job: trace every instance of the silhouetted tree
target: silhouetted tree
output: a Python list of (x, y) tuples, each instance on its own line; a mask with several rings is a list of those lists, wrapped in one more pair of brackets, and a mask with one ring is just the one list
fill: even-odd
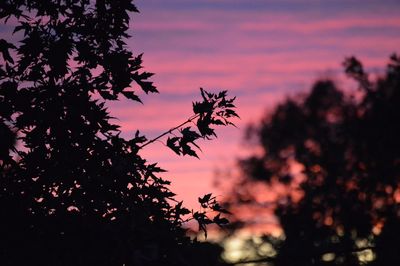
[[(158, 92), (148, 79), (153, 74), (141, 71), (142, 55), (134, 56), (125, 45), (131, 12), (137, 12), (135, 5), (128, 0), (3, 0), (0, 4), (0, 18), (4, 25), (3, 37), (20, 41), (0, 40), (0, 246), (0, 265), (192, 265), (190, 255), (197, 244), (185, 236), (184, 222), (195, 219), (203, 231), (209, 223), (224, 224), (228, 221), (219, 214), (223, 211), (210, 193), (198, 199), (205, 211), (191, 212), (174, 199), (174, 194), (168, 188), (169, 182), (156, 175), (164, 170), (148, 162), (137, 153), (155, 140), (177, 130), (173, 137), (168, 138), (167, 145), (178, 154), (196, 156), (196, 139), (216, 136), (212, 125), (228, 125), (230, 118), (236, 116), (232, 99), (226, 98), (226, 91), (215, 94), (201, 90), (202, 101), (193, 103), (194, 115), (185, 122), (152, 140), (148, 140), (138, 132), (130, 139), (121, 138), (118, 126), (113, 123), (105, 105), (105, 100), (117, 100), (122, 96), (137, 102), (142, 102), (136, 93), (138, 88), (147, 93)], [(185, 125), (196, 122), (196, 129)], [(206, 211), (213, 211), (213, 219)]]
[[(356, 80), (359, 88), (354, 97), (338, 89), (334, 82), (327, 80), (317, 81), (311, 91), (300, 99), (289, 99), (281, 104), (257, 126), (249, 129), (249, 138), (256, 141), (262, 151), (239, 162), (243, 175), (238, 188), (233, 192), (229, 204), (231, 208), (247, 208), (264, 206), (265, 202), (256, 201), (259, 195), (252, 195), (254, 183), (266, 183), (264, 193), (274, 192), (274, 183), (287, 188), (275, 202), (268, 202), (268, 207), (273, 206), (285, 236), (281, 241), (271, 241), (278, 254), (272, 258), (265, 258), (260, 261), (273, 261), (276, 266), (307, 265), (360, 265), (368, 262), (374, 265), (397, 265), (400, 261), (400, 167), (400, 58), (393, 54), (385, 75), (375, 81), (371, 81), (358, 60), (354, 58), (347, 59), (344, 64), (348, 75)], [(261, 215), (259, 210), (255, 215)]]

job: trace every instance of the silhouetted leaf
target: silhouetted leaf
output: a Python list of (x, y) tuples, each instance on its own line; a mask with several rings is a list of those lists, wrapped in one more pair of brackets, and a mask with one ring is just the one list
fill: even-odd
[(0, 39), (0, 52), (1, 52), (4, 59), (4, 60), (9, 62), (14, 63), (14, 61), (10, 54), (8, 50), (11, 49), (16, 49), (16, 48), (13, 44), (9, 43), (5, 40), (4, 39)]
[(122, 91), (122, 93), (126, 98), (137, 101), (141, 103), (143, 103), (139, 97), (132, 91)]
[(178, 137), (171, 137), (173, 138), (168, 138), (167, 141), (167, 146), (171, 149), (177, 154), (179, 155), (181, 154), (179, 146), (176, 144), (179, 139)]

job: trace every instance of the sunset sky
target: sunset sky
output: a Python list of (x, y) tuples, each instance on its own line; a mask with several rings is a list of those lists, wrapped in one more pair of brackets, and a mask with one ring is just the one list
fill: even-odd
[(213, 184), (216, 170), (226, 171), (234, 165), (235, 160), (244, 150), (242, 138), (246, 124), (260, 120), (266, 110), (270, 109), (286, 95), (294, 95), (308, 89), (317, 78), (331, 77), (343, 82), (342, 65), (344, 58), (353, 55), (359, 58), (370, 72), (377, 74), (385, 67), (389, 55), (400, 50), (400, 1), (394, 0), (204, 0), (136, 0), (136, 5), (142, 13), (133, 15), (129, 45), (136, 54), (143, 53), (145, 70), (156, 74), (152, 80), (160, 91), (158, 95), (143, 96), (144, 105), (122, 101), (111, 106), (111, 113), (118, 118), (125, 136), (130, 136), (137, 128), (150, 139), (183, 121), (191, 115), (191, 102), (200, 98), (199, 86), (211, 91), (229, 90), (229, 94), (237, 97), (237, 108), (242, 120), (237, 120), (238, 129), (232, 127), (217, 130), (218, 139), (200, 144), (203, 151), (198, 159), (178, 157), (161, 143), (157, 142), (145, 148), (142, 153), (144, 157), (168, 170), (166, 177), (173, 182), (172, 190), (191, 207), (196, 207), (197, 196), (210, 192), (223, 195)]

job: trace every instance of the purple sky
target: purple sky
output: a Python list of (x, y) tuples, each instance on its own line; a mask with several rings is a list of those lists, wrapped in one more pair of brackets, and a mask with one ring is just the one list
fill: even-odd
[(141, 13), (133, 16), (130, 45), (136, 54), (143, 53), (145, 70), (156, 73), (153, 79), (161, 94), (157, 95), (143, 96), (144, 105), (122, 102), (112, 105), (111, 110), (113, 115), (119, 118), (127, 137), (138, 128), (150, 138), (154, 137), (183, 121), (191, 114), (191, 102), (199, 99), (199, 86), (212, 91), (227, 89), (230, 95), (238, 97), (237, 105), (241, 120), (237, 122), (239, 129), (227, 128), (218, 130), (219, 139), (201, 144), (203, 151), (200, 155), (201, 160), (179, 157), (158, 142), (146, 147), (142, 154), (150, 160), (158, 163), (169, 171), (166, 176), (173, 182), (173, 191), (191, 207), (195, 207), (197, 197), (208, 192), (214, 192), (218, 195), (224, 194), (212, 186), (216, 169), (226, 170), (233, 165), (236, 157), (243, 153), (242, 136), (247, 123), (258, 121), (265, 111), (272, 108), (284, 96), (306, 91), (317, 78), (332, 77), (341, 82), (343, 77), (341, 64), (346, 56), (356, 55), (372, 73), (379, 73), (385, 66), (391, 53), (400, 51), (400, 0), (337, 0), (171, 0), (139, 0), (135, 2)]

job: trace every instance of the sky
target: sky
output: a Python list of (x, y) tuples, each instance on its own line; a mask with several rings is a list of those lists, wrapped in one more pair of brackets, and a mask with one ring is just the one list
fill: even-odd
[[(367, 70), (373, 74), (382, 74), (390, 55), (395, 52), (400, 53), (400, 0), (135, 0), (140, 13), (132, 15), (129, 33), (132, 37), (127, 42), (134, 54), (143, 54), (144, 70), (156, 74), (152, 79), (160, 94), (140, 95), (144, 104), (125, 100), (108, 104), (111, 114), (121, 126), (123, 136), (132, 137), (138, 129), (151, 139), (187, 120), (192, 114), (192, 102), (201, 100), (199, 87), (212, 92), (227, 90), (230, 96), (236, 96), (237, 111), (241, 118), (233, 121), (238, 127), (217, 128), (218, 139), (198, 142), (202, 150), (199, 154), (200, 159), (178, 156), (165, 145), (165, 139), (155, 142), (141, 150), (141, 155), (151, 163), (158, 162), (160, 167), (169, 171), (162, 176), (172, 182), (171, 188), (178, 200), (184, 200), (186, 206), (195, 209), (199, 207), (197, 198), (211, 192), (221, 201), (228, 190), (214, 186), (218, 183), (226, 185), (232, 182), (231, 176), (239, 175), (236, 165), (237, 159), (255, 150), (244, 142), (245, 129), (250, 124), (255, 124), (287, 96), (296, 97), (307, 92), (315, 81), (322, 78), (334, 78), (342, 87), (351, 85), (343, 73), (342, 63), (346, 57), (355, 56), (363, 62)], [(264, 217), (273, 227), (277, 223), (272, 214), (267, 214), (271, 217)], [(10, 29), (2, 24), (0, 35), (7, 33)], [(261, 195), (269, 198), (273, 195)]]
[(190, 207), (197, 208), (196, 198), (211, 191), (221, 199), (225, 191), (214, 186), (214, 182), (222, 180), (235, 167), (235, 160), (250, 151), (243, 141), (244, 130), (249, 123), (257, 123), (265, 113), (289, 95), (293, 97), (308, 90), (316, 79), (330, 77), (336, 79), (341, 84), (345, 82), (342, 65), (345, 58), (353, 55), (360, 59), (372, 74), (381, 74), (391, 53), (400, 52), (400, 1), (396, 0), (213, 0), (136, 0), (136, 4), (141, 13), (133, 15), (129, 33), (133, 36), (128, 43), (135, 54), (143, 53), (145, 71), (156, 73), (152, 79), (160, 92), (156, 95), (142, 95), (143, 105), (122, 100), (109, 106), (112, 115), (118, 118), (124, 135), (131, 136), (138, 129), (151, 139), (184, 121), (191, 115), (192, 101), (200, 100), (199, 87), (210, 91), (229, 90), (229, 95), (237, 97), (237, 110), (242, 119), (235, 121), (238, 128), (217, 128), (218, 139), (199, 143), (202, 148), (200, 159), (177, 156), (161, 142), (155, 142), (144, 149), (141, 154), (151, 162), (156, 162), (168, 171), (164, 176), (172, 182), (172, 191)]

